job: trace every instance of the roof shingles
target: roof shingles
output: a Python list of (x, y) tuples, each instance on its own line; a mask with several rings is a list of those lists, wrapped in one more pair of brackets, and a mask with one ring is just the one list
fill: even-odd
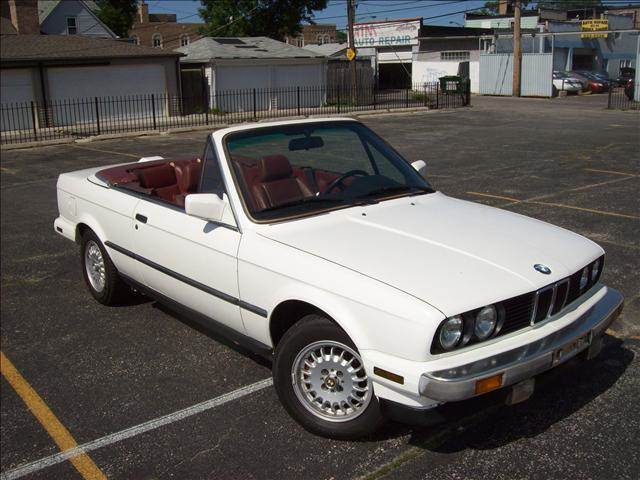
[(11, 35), (3, 37), (0, 43), (0, 60), (2, 64), (13, 62), (35, 61), (84, 60), (118, 58), (166, 57), (176, 57), (181, 55), (180, 53), (151, 47), (141, 46), (126, 42), (117, 40), (76, 35)]
[(323, 55), (275, 40), (265, 37), (206, 37), (191, 43), (187, 46), (176, 49), (177, 52), (185, 53), (186, 57), (180, 60), (184, 63), (205, 63), (217, 59), (262, 59), (293, 58), (325, 58)]

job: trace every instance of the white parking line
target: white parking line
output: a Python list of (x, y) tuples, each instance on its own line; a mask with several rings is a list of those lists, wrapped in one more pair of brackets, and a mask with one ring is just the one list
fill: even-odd
[(65, 461), (77, 456), (121, 441), (181, 420), (202, 412), (222, 405), (273, 385), (272, 379), (268, 378), (214, 398), (161, 417), (143, 423), (89, 442), (59, 453), (34, 461), (0, 474), (1, 480), (13, 480)]

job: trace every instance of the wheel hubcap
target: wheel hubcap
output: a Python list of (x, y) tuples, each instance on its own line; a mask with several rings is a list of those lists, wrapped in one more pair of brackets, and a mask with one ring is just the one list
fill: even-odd
[(89, 241), (86, 246), (85, 251), (85, 267), (88, 279), (93, 289), (100, 292), (105, 288), (105, 269), (104, 260), (99, 246), (93, 241)]
[(334, 422), (341, 422), (351, 420), (363, 413), (372, 398), (372, 390), (370, 381), (365, 372), (360, 356), (351, 348), (339, 342), (327, 341), (321, 341), (309, 345), (299, 353), (293, 364), (292, 371), (292, 378), (295, 394), (304, 407), (317, 417)]

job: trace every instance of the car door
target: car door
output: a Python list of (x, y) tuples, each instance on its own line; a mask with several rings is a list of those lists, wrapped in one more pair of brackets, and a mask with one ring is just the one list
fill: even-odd
[[(150, 197), (140, 201), (136, 208), (134, 219), (135, 252), (138, 256), (143, 279), (146, 286), (177, 302), (240, 332), (244, 332), (239, 306), (239, 294), (237, 270), (237, 256), (241, 235), (237, 227), (215, 223), (188, 215), (177, 206)], [(198, 193), (215, 193), (223, 196), (224, 189), (215, 148), (209, 138), (203, 158), (203, 171)]]

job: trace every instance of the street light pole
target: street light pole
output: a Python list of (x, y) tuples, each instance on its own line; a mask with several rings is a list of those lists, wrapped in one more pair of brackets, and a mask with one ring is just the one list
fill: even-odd
[(522, 59), (521, 36), (521, 0), (515, 0), (514, 5), (514, 21), (513, 44), (513, 76), (512, 95), (515, 97), (519, 97), (521, 92), (521, 65)]
[[(355, 52), (354, 24), (355, 20), (355, 0), (347, 0), (348, 33), (348, 40), (350, 49)], [(351, 62), (351, 71), (352, 95), (356, 96), (355, 95), (357, 91), (357, 67), (355, 57)]]

